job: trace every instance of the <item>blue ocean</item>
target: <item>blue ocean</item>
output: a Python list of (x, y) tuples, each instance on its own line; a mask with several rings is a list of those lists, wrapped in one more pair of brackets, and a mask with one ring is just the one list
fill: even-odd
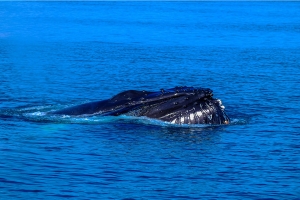
[[(0, 2), (0, 199), (127, 199), (300, 199), (300, 2)], [(232, 124), (216, 126), (171, 125), (162, 121), (141, 117), (117, 116), (92, 116), (88, 117), (48, 116), (43, 113), (75, 105), (109, 98), (125, 90), (158, 91), (177, 86), (189, 86), (209, 88), (214, 91), (214, 97), (221, 99)]]

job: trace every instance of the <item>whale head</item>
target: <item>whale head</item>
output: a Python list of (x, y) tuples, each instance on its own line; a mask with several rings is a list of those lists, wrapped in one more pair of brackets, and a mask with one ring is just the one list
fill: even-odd
[(107, 115), (116, 116), (124, 114), (134, 116), (142, 116), (157, 119), (175, 124), (227, 124), (231, 121), (224, 111), (225, 108), (222, 104), (221, 100), (213, 98), (213, 91), (208, 88), (201, 88), (189, 87), (183, 86), (185, 87), (177, 87), (169, 89), (162, 89), (158, 92), (154, 92), (131, 90), (124, 91), (112, 97), (112, 98), (100, 101), (92, 102), (66, 108), (52, 112), (48, 114), (55, 114), (74, 115), (78, 116), (83, 115)]
[(229, 124), (230, 120), (225, 112), (225, 108), (222, 103), (221, 100), (213, 98), (212, 90), (200, 88), (198, 89), (193, 88), (191, 91), (189, 88), (184, 92), (184, 95), (174, 94), (169, 98), (163, 98), (155, 104), (143, 105), (142, 109), (139, 109), (136, 115), (149, 117), (172, 123), (173, 124)]

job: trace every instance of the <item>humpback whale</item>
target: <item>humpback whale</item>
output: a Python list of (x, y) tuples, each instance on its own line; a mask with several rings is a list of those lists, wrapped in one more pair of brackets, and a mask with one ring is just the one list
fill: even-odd
[(105, 116), (109, 115), (114, 116), (122, 115), (137, 116), (144, 116), (146, 117), (160, 120), (174, 124), (229, 124), (230, 120), (225, 112), (225, 108), (222, 104), (221, 100), (213, 98), (213, 91), (208, 88), (185, 87), (178, 87), (167, 89), (160, 89), (160, 91), (153, 92), (149, 91), (127, 90), (116, 95), (109, 99), (87, 103), (75, 106), (65, 108), (60, 110), (50, 112), (47, 114), (79, 116), (101, 115)]

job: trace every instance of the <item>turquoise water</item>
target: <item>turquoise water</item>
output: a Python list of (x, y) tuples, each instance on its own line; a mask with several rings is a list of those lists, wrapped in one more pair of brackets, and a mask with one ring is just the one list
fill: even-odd
[[(299, 108), (300, 86), (300, 4), (295, 2), (98, 2), (0, 2), (0, 195), (0, 199), (216, 199), (300, 199), (300, 113)], [(122, 91), (131, 89), (156, 91), (162, 88), (170, 88), (179, 85), (212, 88), (215, 97), (221, 99), (233, 123), (227, 126), (174, 126), (155, 120), (122, 116), (118, 117), (47, 117), (44, 112), (82, 103), (109, 98)]]

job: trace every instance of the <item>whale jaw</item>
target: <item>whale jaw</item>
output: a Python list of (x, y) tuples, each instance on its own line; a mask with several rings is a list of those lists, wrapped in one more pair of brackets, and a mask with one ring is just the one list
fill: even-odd
[(211, 99), (213, 100), (208, 100), (200, 102), (197, 104), (189, 107), (185, 110), (180, 112), (177, 116), (173, 115), (173, 118), (169, 118), (168, 122), (169, 121), (173, 124), (207, 124), (214, 125), (229, 124), (230, 120), (229, 118), (224, 111), (225, 106), (220, 106), (218, 105), (222, 102), (218, 99)]
[[(153, 107), (145, 112), (141, 111), (137, 114), (135, 112), (136, 116), (146, 116), (152, 118), (159, 119), (163, 121), (169, 122), (172, 124), (215, 124), (213, 125), (229, 124), (230, 120), (224, 110), (226, 108), (222, 104), (221, 100), (217, 99), (211, 99), (199, 100), (193, 103), (187, 104), (180, 104), (177, 102), (171, 102), (169, 101), (159, 105)], [(172, 112), (168, 106), (171, 104), (177, 104), (177, 107), (172, 107)]]

